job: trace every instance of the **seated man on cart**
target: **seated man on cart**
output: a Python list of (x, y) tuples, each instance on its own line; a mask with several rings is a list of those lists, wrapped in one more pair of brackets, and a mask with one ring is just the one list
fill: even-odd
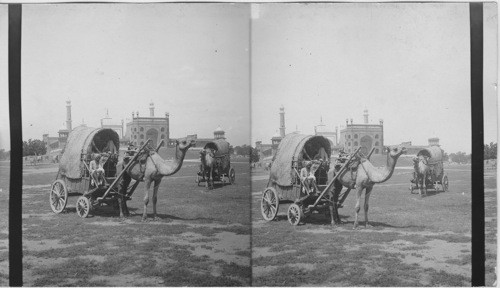
[(103, 185), (104, 181), (104, 169), (100, 160), (101, 160), (101, 155), (97, 154), (94, 159), (90, 162), (89, 169), (92, 184), (96, 186), (96, 187), (101, 186)]
[(318, 169), (320, 165), (320, 161), (312, 160), (314, 161), (306, 161), (306, 162), (305, 166), (301, 169), (300, 173), (300, 177), (301, 181), (304, 183), (304, 192), (307, 194), (315, 193), (317, 190), (315, 173), (317, 169)]

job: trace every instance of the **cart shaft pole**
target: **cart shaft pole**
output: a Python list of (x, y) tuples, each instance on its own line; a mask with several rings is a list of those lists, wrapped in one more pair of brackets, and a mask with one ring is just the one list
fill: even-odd
[(152, 139), (148, 139), (140, 148), (134, 156), (116, 178), (108, 188), (102, 197), (97, 198), (98, 201), (100, 201), (104, 199), (114, 186), (119, 179), (121, 179), (122, 176), (125, 172), (137, 159), (140, 153), (151, 140)]
[(128, 192), (126, 196), (129, 197), (133, 194), (140, 181), (137, 180), (133, 185), (129, 192)]
[(370, 152), (367, 157), (368, 161), (375, 150), (375, 146), (374, 148), (373, 146)]
[(358, 149), (352, 154), (350, 156), (346, 162), (344, 164), (339, 171), (332, 179), (329, 184), (325, 188), (317, 199), (314, 204), (309, 206), (310, 207), (315, 207), (324, 195), (331, 187), (340, 174), (342, 174), (348, 165), (361, 148), (362, 147), (358, 147)]
[(162, 139), (161, 142), (160, 142), (155, 150), (155, 152), (158, 152), (161, 147), (162, 147), (164, 143), (164, 139)]

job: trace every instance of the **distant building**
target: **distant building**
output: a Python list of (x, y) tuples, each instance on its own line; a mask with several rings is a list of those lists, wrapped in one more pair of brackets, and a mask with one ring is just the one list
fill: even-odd
[(114, 121), (111, 117), (110, 119), (108, 111), (106, 111), (106, 115), (105, 117), (101, 119), (101, 128), (113, 129), (118, 135), (119, 135), (121, 144), (123, 143), (125, 145), (129, 142), (123, 137), (125, 136), (124, 129), (124, 122), (123, 118), (120, 122)]
[[(187, 135), (187, 138), (192, 139), (196, 141), (196, 147), (192, 147), (191, 150), (199, 150), (203, 149), (206, 144), (213, 141), (217, 139), (226, 139), (225, 134), (225, 132), (220, 126), (215, 129), (213, 133), (214, 137), (212, 138), (198, 138), (198, 134)], [(180, 138), (172, 138), (168, 143), (169, 148), (170, 147), (174, 147), (175, 145), (175, 141), (179, 139)]]
[(433, 138), (429, 138), (428, 140), (429, 146), (440, 146), (439, 142), (439, 138), (435, 137)]
[(126, 128), (125, 137), (126, 141), (130, 141), (134, 146), (140, 146), (144, 144), (148, 140), (146, 139), (151, 139), (151, 146), (156, 147), (161, 140), (165, 140), (168, 144), (170, 139), (169, 130), (169, 113), (165, 113), (165, 117), (154, 117), (154, 103), (150, 103), (150, 113), (149, 117), (140, 117), (138, 110), (136, 114), (132, 113), (132, 117), (131, 121), (126, 124)]
[(280, 143), (283, 138), (280, 134), (276, 133), (276, 135), (275, 133), (271, 139), (272, 155), (274, 156), (276, 153)]
[(328, 130), (327, 126), (323, 124), (322, 117), (320, 119), (320, 124), (315, 126), (314, 125), (315, 135), (320, 136), (327, 138), (330, 142), (332, 148), (338, 144), (337, 133), (338, 135), (338, 127), (335, 127), (335, 131), (332, 131)]
[(272, 150), (272, 144), (263, 144), (262, 141), (256, 141), (255, 144), (255, 148), (258, 152), (259, 154), (259, 158), (262, 159), (273, 155)]
[(348, 119), (346, 119), (346, 127), (340, 131), (339, 143), (346, 153), (353, 153), (358, 147), (362, 147), (360, 151), (366, 154), (370, 152), (372, 148), (375, 148), (374, 154), (382, 154), (384, 145), (383, 126), (383, 120), (379, 120), (379, 124), (370, 124), (368, 120), (368, 110), (364, 109), (364, 124), (353, 124), (353, 119), (350, 119), (350, 125)]
[(53, 137), (55, 136), (50, 137), (48, 133), (42, 134), (43, 140), (47, 148), (46, 155), (57, 154), (61, 153), (65, 146), (66, 145), (68, 136), (72, 129), (71, 106), (71, 102), (69, 99), (66, 103), (66, 110), (67, 114), (66, 121), (66, 128), (58, 130), (58, 137)]
[(266, 158), (264, 157), (274, 156), (281, 141), (285, 136), (286, 135), (285, 126), (285, 113), (283, 105), (282, 107), (281, 105), (279, 114), (280, 116), (280, 121), (279, 132), (277, 132), (272, 136), (271, 140), (271, 144), (265, 144), (261, 142), (263, 141), (257, 141), (256, 143), (256, 147), (255, 147), (259, 154), (261, 159)]
[(439, 143), (439, 138), (429, 138), (428, 141), (428, 146), (424, 145), (412, 145), (412, 141), (402, 142), (400, 145), (405, 147), (407, 151), (405, 152), (409, 155), (415, 155), (420, 151), (423, 149), (433, 146), (440, 146)]

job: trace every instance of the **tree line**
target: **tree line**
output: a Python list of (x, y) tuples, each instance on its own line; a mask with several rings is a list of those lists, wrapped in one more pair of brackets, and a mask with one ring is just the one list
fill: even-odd
[(44, 155), (46, 154), (47, 150), (46, 144), (42, 141), (37, 139), (34, 140), (30, 139), (27, 141), (23, 141), (23, 156)]
[(242, 156), (246, 156), (250, 158), (250, 162), (257, 162), (260, 160), (260, 156), (257, 150), (249, 145), (245, 145), (239, 146), (234, 147), (232, 151), (234, 151), (234, 154)]
[[(23, 141), (23, 156), (44, 155), (47, 151), (46, 143), (41, 140), (37, 139), (30, 139), (27, 141)], [(254, 148), (249, 145), (241, 145), (243, 146), (230, 147), (230, 152), (241, 156), (245, 156), (249, 157), (251, 162), (258, 162), (260, 159), (258, 151)], [(457, 163), (466, 163), (470, 162), (471, 154), (467, 154), (464, 152), (459, 151), (459, 152), (447, 154), (448, 153), (444, 153), (444, 160), (446, 161), (450, 160)], [(497, 159), (497, 143), (490, 142), (490, 144), (484, 144), (484, 160)], [(10, 155), (10, 151), (5, 151), (5, 149), (0, 149), (0, 160), (4, 160), (9, 159)]]

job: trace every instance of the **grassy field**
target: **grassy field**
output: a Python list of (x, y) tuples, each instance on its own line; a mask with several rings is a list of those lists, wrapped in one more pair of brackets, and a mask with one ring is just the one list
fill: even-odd
[[(26, 168), (23, 174), (23, 258), (25, 286), (226, 286), (231, 285), (282, 286), (470, 286), (470, 216), (470, 166), (458, 165), (445, 168), (450, 180), (450, 191), (445, 193), (430, 193), (428, 197), (421, 198), (408, 190), (411, 169), (398, 168), (388, 182), (375, 186), (370, 203), (370, 218), (373, 228), (352, 230), (355, 196), (351, 193), (340, 212), (344, 225), (332, 229), (326, 215), (313, 215), (300, 226), (291, 226), (286, 219), (287, 204), (281, 206), (277, 221), (267, 222), (262, 220), (259, 206), (260, 194), (267, 182), (266, 171), (252, 170), (252, 183), (245, 159), (238, 159), (232, 162), (237, 172), (235, 186), (221, 186), (209, 192), (194, 183), (197, 162), (189, 159), (177, 174), (162, 181), (158, 205), (161, 221), (141, 222), (143, 187), (141, 183), (129, 204), (132, 215), (126, 221), (119, 220), (117, 212), (109, 207), (101, 207), (91, 218), (83, 219), (77, 216), (74, 208), (76, 197), (70, 199), (67, 212), (57, 215), (51, 212), (48, 201), (48, 192), (57, 172), (57, 165), (45, 165)], [(496, 170), (487, 168), (485, 172), (486, 284), (490, 286), (495, 282), (497, 217)], [(8, 286), (8, 226), (9, 162), (0, 162), (0, 196), (5, 200), (0, 202), (0, 286)], [(252, 208), (252, 223), (248, 205), (251, 196)]]
[[(305, 220), (303, 225), (291, 226), (286, 219), (287, 204), (280, 206), (277, 221), (266, 222), (261, 216), (260, 207), (261, 192), (267, 184), (266, 172), (255, 169), (252, 174), (252, 191), (253, 200), (252, 215), (253, 285), (264, 286), (470, 286), (471, 264), (471, 201), (470, 166), (445, 167), (450, 181), (450, 191), (442, 193), (429, 192), (428, 196), (423, 198), (409, 192), (410, 168), (398, 167), (390, 180), (374, 187), (370, 201), (369, 217), (372, 228), (364, 228), (363, 221), (360, 230), (352, 230), (354, 217), (355, 193), (351, 192), (339, 214), (345, 224), (331, 229), (329, 218), (322, 214), (314, 214)], [(496, 181), (494, 171), (485, 173), (486, 191), (487, 285), (493, 285), (496, 254)], [(360, 219), (365, 221), (362, 213)]]
[(0, 203), (0, 270), (0, 286), (5, 287), (9, 285), (9, 278), (8, 245), (8, 236), (9, 194), (10, 162), (0, 161), (0, 196), (2, 200)]
[[(25, 169), (23, 181), (23, 265), (25, 286), (227, 286), (250, 286), (250, 211), (249, 206), (250, 174), (247, 162), (231, 162), (236, 171), (236, 181), (234, 185), (218, 186), (213, 190), (208, 191), (203, 187), (198, 187), (194, 180), (198, 166), (197, 161), (186, 161), (180, 171), (171, 177), (164, 178), (160, 187), (157, 207), (161, 221), (140, 222), (143, 206), (144, 185), (140, 184), (128, 204), (132, 215), (126, 220), (119, 220), (118, 212), (107, 206), (100, 207), (91, 218), (82, 219), (75, 212), (76, 197), (70, 197), (66, 213), (54, 214), (49, 207), (49, 188), (56, 175), (57, 166), (42, 166)], [(152, 205), (150, 200), (148, 213), (152, 214)]]

